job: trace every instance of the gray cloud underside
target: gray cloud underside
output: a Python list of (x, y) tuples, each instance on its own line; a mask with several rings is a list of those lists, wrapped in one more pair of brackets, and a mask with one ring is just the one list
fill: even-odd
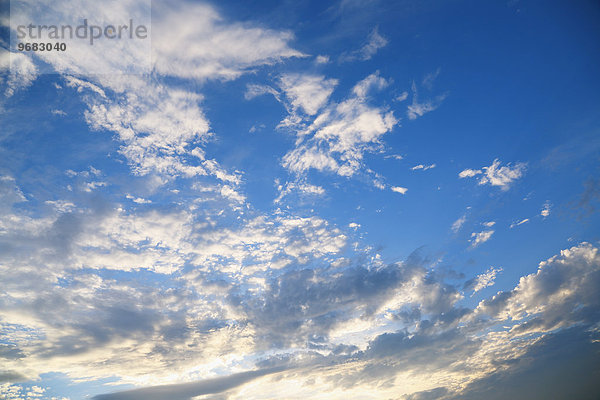
[(256, 378), (282, 371), (285, 368), (279, 367), (265, 369), (245, 372), (234, 374), (228, 376), (188, 383), (156, 386), (119, 392), (94, 396), (94, 400), (188, 400), (194, 397), (209, 394), (221, 393), (246, 383)]

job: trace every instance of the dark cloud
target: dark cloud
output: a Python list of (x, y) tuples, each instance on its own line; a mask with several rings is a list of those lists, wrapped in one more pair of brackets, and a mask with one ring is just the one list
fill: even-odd
[(19, 359), (24, 357), (26, 355), (16, 346), (1, 344), (0, 345), (0, 358), (11, 359)]
[(188, 383), (156, 386), (113, 393), (94, 396), (93, 400), (163, 400), (167, 399), (172, 400), (189, 400), (197, 396), (220, 393), (234, 388), (260, 377), (283, 371), (284, 367), (275, 367), (266, 369), (252, 371), (235, 374), (223, 377)]
[(403, 396), (402, 400), (434, 400), (439, 399), (449, 392), (447, 389), (442, 387), (438, 387), (440, 388), (435, 388), (430, 390), (418, 392)]
[(289, 345), (293, 343), (315, 343), (314, 337), (322, 337), (325, 342), (329, 332), (335, 325), (351, 318), (371, 318), (387, 300), (405, 285), (411, 282), (418, 282), (417, 288), (406, 289), (414, 292), (416, 304), (407, 304), (402, 310), (398, 310), (398, 318), (412, 319), (419, 318), (422, 312), (430, 313), (435, 315), (446, 312), (452, 312), (453, 303), (458, 299), (458, 292), (454, 286), (442, 283), (429, 274), (425, 265), (426, 261), (417, 254), (413, 254), (407, 261), (374, 268), (355, 266), (342, 269), (324, 268), (293, 270), (284, 273), (271, 281), (264, 295), (258, 296), (247, 294), (230, 296), (230, 303), (242, 309), (259, 331), (258, 337), (268, 345), (276, 347)]
[(527, 352), (509, 366), (471, 383), (463, 391), (447, 396), (432, 397), (447, 400), (467, 400), (476, 399), (499, 400), (503, 399), (526, 400), (567, 399), (596, 400), (600, 398), (600, 337), (597, 332), (591, 331), (583, 327), (576, 327), (545, 336), (529, 348)]
[(16, 382), (25, 381), (27, 378), (23, 375), (15, 371), (0, 371), (0, 383), (11, 382)]

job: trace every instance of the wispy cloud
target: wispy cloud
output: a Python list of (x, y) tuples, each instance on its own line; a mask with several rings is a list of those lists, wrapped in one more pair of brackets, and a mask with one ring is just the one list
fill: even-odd
[(510, 226), (511, 230), (513, 228), (529, 222), (529, 220), (530, 219), (526, 218), (522, 220), (517, 222), (513, 222)]
[(457, 233), (462, 227), (466, 221), (467, 216), (465, 215), (467, 214), (464, 214), (459, 218), (452, 224), (451, 228), (454, 233)]
[(342, 54), (340, 57), (340, 61), (345, 62), (353, 61), (357, 60), (364, 61), (371, 59), (378, 51), (380, 49), (384, 47), (388, 44), (388, 40), (386, 38), (379, 34), (377, 26), (370, 33), (365, 44), (361, 48), (349, 53)]
[(433, 164), (427, 165), (419, 164), (412, 167), (411, 170), (415, 171), (416, 170), (422, 170), (424, 171), (435, 168), (436, 166), (436, 164), (434, 162)]
[(448, 95), (446, 94), (439, 95), (432, 99), (429, 99), (425, 101), (419, 101), (419, 98), (416, 84), (413, 81), (412, 86), (412, 102), (407, 108), (407, 115), (410, 120), (414, 120), (438, 108)]

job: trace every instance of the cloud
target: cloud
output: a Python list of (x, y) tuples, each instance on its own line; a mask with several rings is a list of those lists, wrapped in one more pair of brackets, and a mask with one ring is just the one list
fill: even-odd
[(288, 182), (284, 185), (278, 184), (277, 189), (279, 191), (279, 195), (274, 199), (273, 204), (280, 204), (283, 200), (286, 197), (293, 193), (297, 193), (303, 196), (307, 196), (316, 197), (325, 195), (325, 190), (322, 186), (313, 185), (303, 181), (296, 182)]
[(404, 194), (406, 193), (408, 189), (403, 187), (397, 186), (392, 186), (391, 189), (392, 191), (397, 193)]
[(511, 330), (516, 333), (547, 332), (571, 324), (597, 321), (600, 302), (593, 292), (600, 282), (600, 256), (597, 249), (587, 242), (569, 249), (562, 250), (560, 254), (540, 263), (537, 272), (521, 278), (518, 285), (511, 292), (501, 292), (489, 300), (482, 301), (478, 307), (478, 311), (502, 319), (510, 318), (515, 321), (515, 325)]
[(327, 79), (323, 76), (316, 76), (301, 74), (283, 74), (280, 79), (279, 86), (289, 100), (293, 111), (301, 110), (308, 115), (313, 115), (317, 113), (321, 107), (325, 104), (339, 82), (334, 79)]
[(600, 350), (596, 333), (588, 331), (584, 328), (574, 327), (539, 339), (520, 357), (507, 364), (497, 371), (470, 383), (462, 390), (445, 396), (433, 397), (448, 400), (467, 400), (482, 399), (499, 400), (508, 398), (522, 400), (539, 400), (551, 398), (592, 398), (600, 389), (595, 376), (598, 370), (597, 355)]
[(407, 107), (407, 115), (410, 120), (414, 120), (438, 108), (448, 95), (444, 94), (438, 96), (433, 99), (428, 100), (423, 102), (419, 102), (418, 98), (418, 94), (416, 85), (413, 81), (412, 88), (413, 95), (412, 99), (412, 103)]
[(318, 64), (326, 64), (330, 62), (330, 60), (329, 56), (323, 55), (319, 55), (315, 58), (315, 62)]
[(408, 97), (409, 93), (406, 91), (405, 91), (400, 94), (400, 95), (395, 98), (396, 101), (401, 102), (405, 101)]
[(170, 4), (165, 3), (153, 4), (153, 17), (152, 22), (153, 36), (152, 45), (156, 62), (155, 69), (159, 74), (200, 80), (211, 79), (234, 79), (258, 66), (274, 64), (290, 57), (305, 57), (304, 54), (289, 47), (289, 42), (294, 38), (290, 32), (271, 30), (245, 24), (227, 21), (212, 7), (206, 4)]
[[(289, 43), (293, 38), (290, 33), (225, 20), (214, 8), (206, 4), (185, 5), (181, 3), (154, 3), (152, 25), (153, 76), (112, 74), (92, 74), (88, 71), (123, 70), (143, 64), (151, 58), (144, 49), (127, 49), (100, 42), (93, 47), (83, 43), (75, 43), (66, 55), (49, 52), (37, 54), (50, 68), (64, 76), (68, 86), (80, 93), (88, 108), (84, 117), (92, 129), (110, 131), (121, 144), (120, 152), (137, 175), (159, 175), (163, 183), (178, 177), (214, 176), (226, 185), (238, 184), (240, 178), (224, 170), (213, 160), (206, 158), (202, 147), (214, 136), (210, 129), (210, 124), (200, 107), (203, 96), (197, 92), (166, 83), (165, 77), (192, 79), (200, 83), (210, 80), (232, 80), (261, 66), (270, 65), (291, 57), (305, 57), (302, 53), (290, 48)], [(91, 0), (80, 6), (96, 18), (113, 21), (124, 15), (137, 15), (141, 2), (132, 0), (123, 2), (114, 7), (103, 7)], [(76, 10), (63, 1), (51, 7), (53, 19), (70, 20), (76, 19)], [(25, 12), (45, 8), (43, 3)]]
[(4, 93), (4, 98), (10, 98), (19, 90), (29, 87), (37, 78), (39, 71), (32, 59), (28, 56), (20, 52), (18, 53), (6, 51), (0, 51), (0, 83), (6, 86)]
[(550, 214), (551, 207), (551, 203), (548, 201), (546, 201), (543, 206), (542, 210), (540, 211), (540, 215), (544, 218), (548, 217)]
[(434, 164), (427, 165), (419, 164), (411, 168), (411, 170), (415, 171), (416, 170), (423, 170), (423, 171), (435, 168), (436, 166), (435, 162)]
[(483, 167), (482, 170), (465, 169), (459, 173), (459, 178), (467, 178), (474, 177), (478, 175), (482, 175), (479, 181), (479, 185), (484, 185), (488, 184), (492, 186), (499, 186), (504, 191), (508, 190), (512, 183), (523, 176), (526, 169), (526, 163), (518, 163), (513, 166), (510, 163), (505, 166), (501, 166), (501, 162), (496, 158), (491, 165), (487, 167)]
[(504, 269), (500, 268), (491, 267), (484, 273), (479, 275), (473, 280), (466, 283), (464, 287), (472, 287), (473, 293), (474, 294), (485, 288), (493, 285), (496, 277), (498, 273)]
[(166, 399), (175, 400), (190, 400), (195, 397), (208, 394), (221, 393), (251, 381), (260, 377), (280, 372), (285, 369), (280, 367), (253, 371), (244, 372), (216, 378), (195, 382), (156, 386), (150, 387), (94, 396), (93, 400), (162, 400)]
[[(398, 122), (391, 111), (369, 105), (367, 96), (370, 91), (384, 87), (388, 83), (375, 72), (356, 84), (352, 90), (352, 95), (340, 103), (330, 103), (317, 115), (307, 127), (300, 124), (297, 131), (297, 146), (283, 157), (282, 163), (284, 167), (296, 174), (302, 174), (311, 169), (322, 171), (330, 171), (342, 176), (353, 176), (361, 167), (363, 154), (379, 143), (379, 138), (386, 133), (391, 131)], [(290, 127), (295, 124), (285, 124)]]
[(462, 178), (473, 177), (482, 173), (482, 171), (480, 170), (465, 169), (459, 173), (459, 178)]
[(526, 218), (522, 220), (521, 221), (512, 223), (510, 226), (511, 229), (517, 226), (519, 226), (528, 222), (530, 221), (528, 220), (530, 219)]
[(271, 94), (279, 100), (279, 92), (275, 89), (267, 85), (249, 84), (248, 83), (244, 97), (246, 100), (250, 100), (256, 97), (266, 94)]
[(454, 233), (456, 233), (461, 229), (464, 224), (466, 220), (466, 214), (464, 214), (452, 224), (451, 228)]
[(388, 40), (384, 37), (379, 34), (377, 26), (370, 33), (365, 44), (361, 48), (349, 53), (342, 54), (340, 57), (340, 62), (347, 62), (359, 60), (364, 61), (371, 59), (378, 51), (380, 49), (384, 47), (388, 44)]
[(486, 242), (491, 239), (491, 238), (495, 231), (493, 230), (484, 230), (486, 231), (477, 232), (473, 232), (471, 235), (472, 239), (470, 240), (472, 249), (473, 248), (478, 246), (481, 244)]
[(435, 80), (439, 75), (441, 71), (441, 68), (438, 68), (436, 71), (426, 74), (422, 81), (422, 85), (426, 88), (430, 90), (433, 88), (433, 84)]

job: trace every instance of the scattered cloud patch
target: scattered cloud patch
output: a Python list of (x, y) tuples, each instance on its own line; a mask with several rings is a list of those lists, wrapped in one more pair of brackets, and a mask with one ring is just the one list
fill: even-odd
[(527, 218), (526, 218), (522, 220), (517, 222), (512, 223), (510, 226), (511, 229), (521, 225), (529, 222), (530, 220)]
[(486, 231), (477, 232), (473, 232), (471, 235), (472, 239), (470, 240), (472, 249), (473, 248), (477, 247), (480, 245), (490, 240), (495, 231), (493, 230), (484, 230)]
[(551, 207), (551, 203), (548, 201), (546, 201), (543, 206), (542, 210), (540, 211), (540, 215), (544, 218), (548, 217), (550, 215)]
[(447, 96), (447, 94), (437, 95), (434, 99), (430, 99), (425, 101), (419, 101), (417, 89), (416, 85), (413, 81), (412, 88), (412, 102), (407, 108), (407, 115), (410, 120), (414, 120), (438, 108)]
[(464, 214), (459, 218), (452, 224), (451, 228), (454, 233), (457, 233), (462, 227), (466, 221), (467, 216), (465, 215), (467, 214)]
[(469, 178), (481, 175), (479, 181), (479, 185), (485, 185), (498, 186), (504, 191), (508, 190), (512, 183), (524, 175), (526, 168), (526, 164), (524, 163), (508, 164), (504, 166), (501, 166), (501, 162), (496, 158), (491, 165), (478, 170), (466, 169), (459, 173), (459, 178)]
[(297, 122), (286, 118), (286, 127), (295, 130), (298, 138), (296, 147), (284, 156), (282, 162), (283, 166), (297, 175), (302, 174), (311, 169), (334, 172), (338, 175), (348, 177), (354, 175), (361, 167), (364, 153), (373, 149), (379, 142), (380, 137), (391, 131), (398, 122), (392, 111), (382, 108), (371, 106), (367, 95), (370, 91), (378, 90), (387, 85), (387, 81), (380, 77), (377, 71), (356, 84), (352, 90), (350, 97), (339, 103), (329, 103), (306, 127), (303, 120)]
[(414, 166), (410, 169), (414, 171), (417, 170), (423, 170), (423, 171), (435, 168), (436, 166), (435, 162), (434, 164), (427, 165), (419, 164), (415, 166)]
[(390, 189), (394, 192), (402, 194), (406, 194), (406, 193), (408, 189), (404, 187), (396, 186), (392, 186)]
[(483, 289), (487, 287), (493, 286), (495, 281), (496, 275), (502, 271), (502, 268), (490, 267), (485, 273), (478, 275), (473, 283), (473, 295)]
[(371, 59), (378, 51), (380, 49), (384, 47), (388, 44), (388, 40), (384, 37), (379, 34), (377, 26), (370, 33), (365, 44), (359, 49), (351, 53), (342, 54), (340, 61), (344, 62), (357, 61), (355, 60), (365, 61)]

